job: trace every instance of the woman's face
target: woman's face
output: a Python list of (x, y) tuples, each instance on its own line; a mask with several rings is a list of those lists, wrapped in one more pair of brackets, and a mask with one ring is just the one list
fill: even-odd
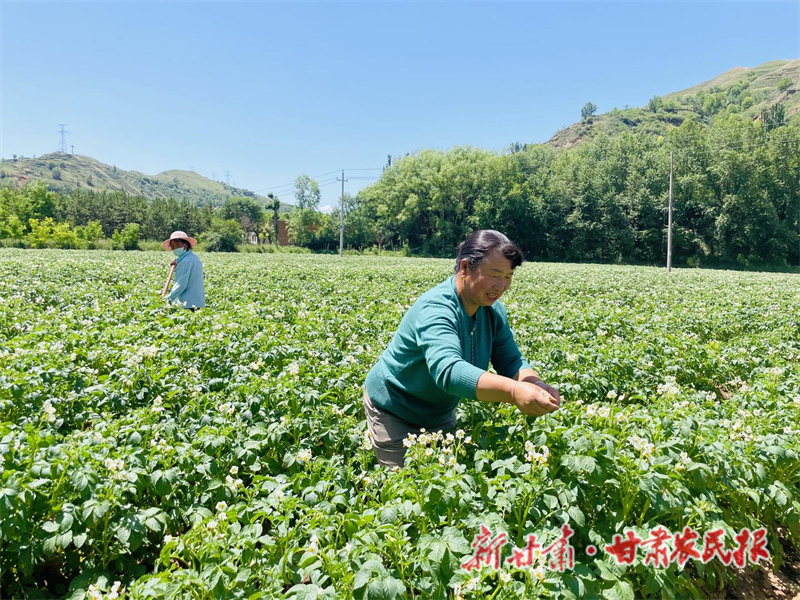
[(185, 243), (179, 240), (170, 240), (169, 245), (171, 250), (175, 250), (177, 248), (181, 248), (181, 247), (185, 248)]
[(469, 268), (466, 258), (462, 260), (458, 277), (463, 277), (460, 296), (468, 313), (473, 316), (480, 306), (492, 306), (511, 285), (513, 270), (511, 261), (498, 251), (494, 251), (487, 255), (486, 259), (473, 269)]

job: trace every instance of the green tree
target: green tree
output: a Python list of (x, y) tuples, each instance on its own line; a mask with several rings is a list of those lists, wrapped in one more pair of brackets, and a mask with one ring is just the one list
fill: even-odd
[(47, 185), (42, 181), (36, 181), (27, 184), (21, 188), (4, 187), (0, 188), (0, 214), (14, 214), (22, 223), (28, 223), (31, 218), (39, 220), (55, 216), (58, 194), (47, 189)]
[(707, 116), (712, 116), (718, 113), (726, 104), (726, 97), (722, 93), (706, 94), (702, 104), (702, 113)]
[(296, 208), (289, 213), (287, 220), (287, 227), (290, 240), (293, 245), (309, 247), (313, 246), (317, 240), (318, 236), (318, 232), (323, 223), (324, 215), (310, 208)]
[(584, 120), (594, 115), (597, 111), (597, 107), (593, 102), (588, 102), (581, 108), (581, 118)]
[(379, 181), (363, 194), (359, 195), (367, 205), (366, 209), (377, 220), (375, 234), (378, 245), (402, 245), (414, 252), (437, 255), (451, 255), (458, 243), (463, 240), (471, 226), (470, 220), (476, 202), (484, 191), (486, 177), (498, 155), (466, 146), (454, 148), (445, 153), (434, 150), (424, 150), (396, 161), (383, 172)]
[(267, 196), (268, 200), (265, 209), (273, 212), (271, 221), (272, 229), (271, 240), (273, 244), (277, 244), (279, 235), (279, 212), (281, 204), (279, 199), (271, 192)]
[(26, 231), (26, 227), (15, 214), (8, 214), (0, 218), (0, 239), (12, 239), (21, 240), (24, 236)]
[(791, 79), (787, 75), (777, 82), (777, 87), (778, 91), (782, 92), (787, 90), (793, 83)]
[(237, 221), (240, 225), (243, 231), (247, 233), (255, 233), (260, 242), (260, 230), (267, 219), (264, 209), (255, 199), (246, 197), (234, 197), (226, 199), (220, 210), (220, 214), (223, 219), (228, 220), (232, 219)]
[(26, 241), (31, 248), (49, 248), (72, 249), (80, 247), (80, 241), (75, 231), (72, 231), (68, 223), (56, 223), (50, 216), (40, 221), (37, 219), (30, 219), (29, 223), (30, 227), (30, 232), (26, 237)]
[(234, 219), (226, 219), (214, 218), (209, 229), (201, 234), (200, 239), (203, 243), (206, 250), (212, 252), (237, 252), (237, 244), (241, 243), (242, 233), (242, 229), (238, 221)]
[[(344, 248), (355, 248), (362, 249), (375, 243), (374, 228), (374, 220), (369, 217), (367, 211), (363, 210), (361, 200), (357, 197), (346, 193), (343, 200), (344, 208)], [(313, 247), (330, 250), (337, 250), (339, 246), (341, 218), (340, 220), (341, 206), (337, 206), (329, 215), (324, 215)]]
[(296, 202), (296, 207), (301, 210), (306, 209), (311, 209), (316, 210), (319, 204), (321, 198), (321, 194), (318, 183), (307, 175), (303, 174), (298, 177), (295, 182), (295, 190), (294, 194)]
[(785, 109), (783, 103), (777, 103), (768, 108), (762, 109), (761, 114), (761, 120), (768, 132), (784, 124), (785, 116)]
[(79, 239), (80, 239), (86, 242), (89, 248), (93, 248), (97, 241), (103, 238), (103, 233), (102, 226), (98, 220), (89, 221), (85, 226), (76, 226), (74, 229)]
[(138, 223), (126, 223), (121, 231), (116, 229), (112, 235), (113, 246), (117, 249), (126, 250), (139, 250), (140, 226)]
[(664, 105), (663, 99), (659, 96), (653, 96), (648, 103), (648, 108), (652, 113), (656, 113), (663, 109)]
[(566, 247), (566, 258), (570, 260), (621, 261), (629, 259), (635, 246), (635, 234), (631, 223), (627, 219), (619, 198), (623, 191), (627, 172), (627, 158), (621, 145), (603, 134), (590, 142), (579, 147), (576, 152), (555, 163), (554, 172), (554, 189), (562, 198), (562, 213), (572, 239)]
[[(344, 230), (345, 246), (353, 248), (364, 249), (376, 243), (376, 220), (364, 201), (364, 197), (359, 193), (355, 198), (345, 193), (345, 226)], [(338, 221), (338, 210), (331, 214), (333, 221)]]
[(544, 258), (555, 251), (552, 225), (545, 199), (547, 193), (550, 170), (555, 154), (550, 148), (543, 146), (529, 146), (512, 154), (496, 158), (486, 171), (485, 186), (476, 202), (471, 222), (475, 229), (498, 229), (518, 244), (529, 258)]
[(709, 171), (718, 208), (714, 225), (714, 251), (719, 259), (728, 263), (737, 263), (749, 267), (767, 264), (779, 264), (784, 261), (788, 250), (787, 243), (790, 238), (776, 206), (769, 194), (771, 174), (767, 166), (769, 162), (769, 144), (765, 137), (767, 132), (763, 124), (734, 116), (714, 120), (710, 133), (719, 147), (711, 156)]

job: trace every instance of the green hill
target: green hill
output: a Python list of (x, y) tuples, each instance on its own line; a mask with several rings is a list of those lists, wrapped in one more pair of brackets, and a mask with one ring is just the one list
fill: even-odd
[(639, 108), (614, 109), (607, 113), (590, 116), (559, 131), (546, 144), (558, 148), (568, 148), (601, 134), (613, 136), (628, 131), (644, 131), (664, 136), (672, 127), (678, 126), (689, 118), (708, 124), (713, 117), (725, 111), (740, 113), (754, 119), (759, 119), (762, 111), (781, 103), (787, 119), (800, 110), (800, 59), (771, 61), (753, 68), (736, 67), (708, 81), (680, 91), (653, 97), (646, 106)]
[[(164, 198), (186, 199), (198, 205), (210, 204), (219, 206), (229, 197), (250, 197), (266, 203), (268, 199), (257, 195), (251, 191), (208, 179), (193, 171), (179, 170), (170, 170), (151, 176), (135, 171), (127, 171), (86, 156), (57, 152), (32, 158), (3, 159), (0, 165), (0, 185), (20, 185), (28, 181), (44, 180), (50, 189), (65, 192), (78, 188), (97, 190), (123, 191), (134, 196), (142, 196), (149, 199)], [(292, 205), (282, 202), (281, 211), (290, 210)]]

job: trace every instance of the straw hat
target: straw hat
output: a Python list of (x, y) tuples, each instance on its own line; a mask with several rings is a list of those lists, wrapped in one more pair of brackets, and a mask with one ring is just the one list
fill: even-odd
[(185, 232), (181, 231), (174, 231), (169, 238), (162, 243), (162, 248), (166, 250), (171, 249), (169, 244), (171, 240), (184, 240), (189, 243), (191, 248), (194, 248), (197, 242), (196, 238), (189, 237)]

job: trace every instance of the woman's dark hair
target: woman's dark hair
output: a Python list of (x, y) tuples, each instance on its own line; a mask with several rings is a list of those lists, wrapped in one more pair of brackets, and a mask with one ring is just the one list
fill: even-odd
[(476, 230), (463, 242), (458, 246), (455, 268), (455, 272), (460, 271), (460, 264), (463, 259), (467, 260), (471, 270), (486, 259), (491, 252), (498, 251), (511, 262), (512, 270), (522, 263), (524, 258), (521, 250), (503, 234), (495, 230)]

